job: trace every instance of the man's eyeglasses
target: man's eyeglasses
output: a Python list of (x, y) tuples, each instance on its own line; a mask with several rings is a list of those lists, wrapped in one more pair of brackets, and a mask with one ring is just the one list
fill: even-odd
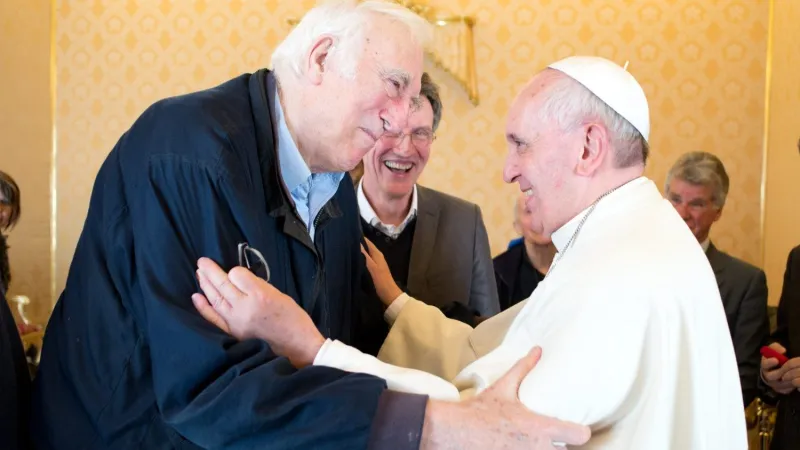
[[(238, 254), (239, 266), (245, 267), (257, 275), (256, 271), (259, 264), (265, 269), (265, 281), (269, 282), (271, 274), (270, 271), (269, 266), (261, 252), (256, 249), (251, 247), (245, 242), (238, 244)], [(253, 258), (253, 262), (251, 264), (251, 258)]]
[(420, 129), (412, 131), (411, 133), (384, 131), (380, 138), (386, 143), (394, 147), (398, 146), (402, 143), (406, 136), (410, 136), (411, 141), (416, 148), (423, 149), (428, 148), (436, 137), (432, 131), (427, 129)]

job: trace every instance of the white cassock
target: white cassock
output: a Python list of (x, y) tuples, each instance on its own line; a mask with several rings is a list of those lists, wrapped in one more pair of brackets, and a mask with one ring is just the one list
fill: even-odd
[(588, 211), (584, 211), (552, 235), (552, 240), (563, 255), (527, 300), (473, 328), (444, 317), (438, 309), (406, 297), (397, 300), (386, 313), (393, 327), (376, 360), (336, 341), (327, 341), (314, 364), (336, 367), (347, 371), (371, 373), (386, 379), (389, 389), (427, 394), (433, 398), (456, 400), (474, 395), (494, 383), (536, 345), (543, 347), (543, 357), (535, 369), (525, 378), (519, 390), (520, 401), (537, 413), (590, 426), (593, 434), (587, 449), (688, 450), (747, 450), (746, 428), (736, 361), (716, 281), (705, 255), (686, 225), (649, 179), (641, 177), (624, 185), (598, 202), (569, 248), (563, 250)]

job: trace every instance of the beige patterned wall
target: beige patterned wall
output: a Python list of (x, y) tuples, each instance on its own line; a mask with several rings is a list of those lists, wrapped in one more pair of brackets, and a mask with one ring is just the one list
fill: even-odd
[(0, 101), (0, 170), (9, 173), (17, 182), (21, 190), (22, 214), (18, 225), (8, 233), (9, 255), (12, 273), (9, 296), (24, 295), (29, 297), (32, 303), (26, 312), (30, 320), (40, 323), (49, 315), (51, 300), (51, 213), (50, 190), (52, 135), (52, 121), (50, 97), (50, 29), (51, 5), (49, 0), (0, 0)]
[[(437, 69), (431, 72), (444, 88), (444, 119), (423, 183), (472, 200), (482, 207), (495, 254), (513, 237), (510, 221), (514, 187), (503, 185), (501, 172), (505, 151), (503, 133), (506, 110), (518, 89), (532, 74), (552, 60), (574, 54), (597, 54), (622, 63), (630, 59), (629, 70), (642, 81), (651, 103), (653, 156), (647, 172), (660, 184), (669, 165), (681, 152), (698, 149), (716, 151), (728, 166), (733, 184), (725, 214), (712, 235), (721, 247), (752, 262), (760, 262), (759, 203), (767, 25), (767, 0), (432, 0), (427, 3), (442, 12), (473, 15), (478, 19), (475, 35), (481, 105), (474, 108), (458, 85)], [(62, 0), (58, 2), (58, 180), (57, 279), (61, 287), (81, 228), (94, 176), (105, 155), (138, 114), (156, 99), (214, 85), (234, 75), (266, 66), (273, 45), (289, 31), (284, 19), (301, 15), (314, 1), (217, 1), (161, 0), (73, 1)]]

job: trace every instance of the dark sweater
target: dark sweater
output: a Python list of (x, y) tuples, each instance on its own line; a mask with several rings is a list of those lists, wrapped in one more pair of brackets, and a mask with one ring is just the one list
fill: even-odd
[(370, 225), (362, 219), (362, 225), (365, 235), (378, 249), (384, 256), (394, 279), (400, 289), (407, 292), (408, 277), (410, 264), (411, 253), (416, 225), (416, 218), (412, 219), (398, 236), (394, 239), (388, 236), (378, 229)]
[[(407, 287), (414, 236), (417, 222), (416, 218), (409, 222), (400, 235), (393, 239), (369, 224), (362, 218), (362, 227), (365, 235), (384, 255), (395, 282), (402, 291), (408, 292)], [(463, 322), (473, 327), (477, 326), (476, 316), (477, 312), (472, 310), (466, 305), (456, 300), (439, 307), (446, 317)], [(388, 333), (388, 326), (384, 330), (378, 331), (373, 339), (375, 343), (382, 343)], [(371, 349), (370, 354), (376, 355), (380, 347), (379, 344), (377, 348)], [(425, 302), (424, 297), (417, 300)]]

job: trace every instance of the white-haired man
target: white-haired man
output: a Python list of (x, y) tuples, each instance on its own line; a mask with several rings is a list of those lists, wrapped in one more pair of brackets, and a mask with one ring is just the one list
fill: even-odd
[[(202, 285), (212, 304), (198, 295), (195, 302), (207, 318), (227, 327), (235, 335), (257, 334), (303, 362), (383, 375), (392, 389), (422, 392), (471, 403), (475, 393), (509, 389), (503, 374), (529, 352), (541, 347), (544, 355), (538, 367), (527, 375), (517, 391), (522, 402), (535, 412), (590, 425), (594, 436), (584, 448), (668, 450), (747, 449), (746, 432), (734, 354), (712, 270), (692, 234), (652, 181), (642, 176), (648, 151), (649, 113), (643, 89), (626, 70), (604, 59), (591, 57), (571, 57), (553, 64), (533, 78), (516, 99), (510, 111), (507, 128), (509, 150), (503, 177), (527, 194), (535, 231), (551, 237), (559, 253), (543, 281), (528, 299), (475, 327), (445, 318), (438, 309), (400, 294), (375, 246), (369, 246), (368, 266), (388, 308), (385, 316), (393, 326), (377, 360), (334, 341), (323, 339), (299, 320), (292, 327), (283, 312), (294, 304), (266, 283), (236, 270), (229, 279), (207, 260), (201, 261)], [(290, 330), (306, 336), (303, 347), (280, 336)], [(476, 440), (473, 448), (497, 448), (496, 443)]]
[[(427, 409), (428, 397), (390, 392), (381, 378), (322, 367), (296, 369), (260, 340), (238, 342), (203, 320), (191, 304), (191, 293), (196, 292), (195, 265), (199, 257), (208, 255), (224, 267), (245, 265), (283, 291), (313, 319), (313, 324), (324, 336), (357, 344), (362, 316), (359, 288), (363, 262), (356, 196), (352, 184), (341, 180), (386, 133), (395, 133), (404, 128), (412, 101), (419, 95), (427, 23), (406, 9), (389, 3), (342, 1), (314, 8), (275, 50), (271, 70), (242, 75), (215, 88), (157, 102), (145, 111), (119, 141), (100, 170), (65, 289), (50, 320), (34, 392), (32, 435), (37, 449), (122, 448), (171, 449), (178, 448), (275, 449), (302, 448), (417, 448), (422, 423), (445, 425), (448, 420)], [(523, 425), (527, 427), (541, 420), (531, 413)], [(473, 421), (469, 427), (486, 430), (491, 426)], [(517, 400), (507, 395), (504, 402), (515, 407)]]

